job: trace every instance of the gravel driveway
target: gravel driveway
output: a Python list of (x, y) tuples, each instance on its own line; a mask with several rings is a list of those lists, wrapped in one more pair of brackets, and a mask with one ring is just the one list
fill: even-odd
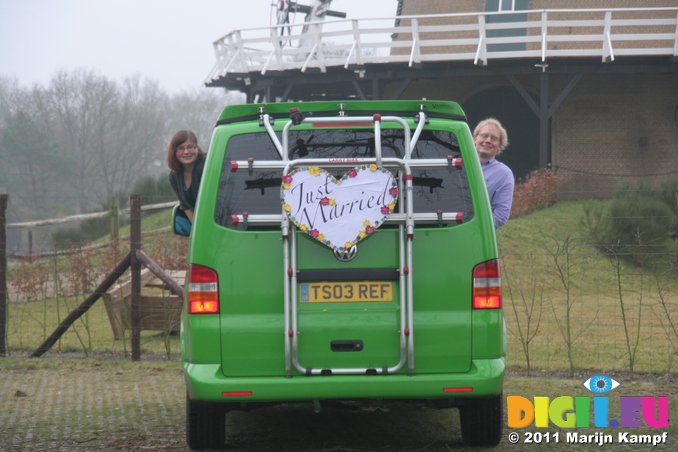
[[(181, 451), (188, 450), (185, 443), (184, 411), (185, 389), (179, 363), (151, 361), (132, 363), (127, 361), (82, 359), (34, 359), (0, 358), (0, 451), (145, 451), (162, 450)], [(309, 404), (265, 408), (248, 413), (234, 412), (227, 416), (227, 450), (232, 452), (259, 451), (419, 451), (433, 452), (474, 450), (462, 446), (456, 410), (435, 410), (404, 405), (391, 406), (389, 411), (356, 411), (325, 409), (317, 414)], [(496, 451), (549, 450), (617, 450), (622, 447), (601, 447), (594, 445), (540, 444), (510, 444), (506, 437), (510, 431), (505, 428), (505, 438)], [(642, 445), (628, 448), (635, 450), (678, 450), (673, 428), (669, 435), (670, 443), (653, 448)], [(510, 390), (512, 381), (509, 376), (506, 387)], [(675, 397), (671, 397), (671, 404), (678, 403)]]

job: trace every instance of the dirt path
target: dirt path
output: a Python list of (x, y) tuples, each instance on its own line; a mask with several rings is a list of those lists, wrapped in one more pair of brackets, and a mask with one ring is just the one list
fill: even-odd
[[(64, 360), (56, 366), (45, 367), (45, 360), (35, 360), (36, 366), (23, 364), (17, 369), (2, 369), (0, 380), (0, 451), (167, 450), (180, 451), (189, 450), (185, 444), (184, 390), (183, 379), (177, 363), (140, 363), (136, 369), (123, 362), (118, 369), (110, 362), (82, 360)], [(414, 450), (442, 451), (461, 445), (455, 410), (441, 412), (398, 405), (389, 411), (359, 412), (331, 409), (315, 413), (310, 403), (267, 408), (247, 413), (234, 412), (227, 415), (227, 451), (366, 451), (370, 450), (391, 451)]]

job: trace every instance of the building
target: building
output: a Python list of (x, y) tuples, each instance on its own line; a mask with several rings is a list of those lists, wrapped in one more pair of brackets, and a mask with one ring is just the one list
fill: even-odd
[(331, 99), (441, 99), (458, 101), (466, 111), (471, 128), (484, 117), (496, 117), (507, 127), (511, 144), (501, 158), (519, 178), (536, 169), (551, 167), (561, 176), (559, 188), (561, 198), (608, 197), (619, 183), (634, 183), (641, 179), (654, 184), (678, 178), (678, 0), (394, 0), (396, 15), (372, 21), (330, 20), (307, 26), (302, 40), (300, 25), (262, 29), (264, 38), (233, 32), (214, 44), (220, 58), (207, 84), (245, 91), (250, 102), (261, 101)]

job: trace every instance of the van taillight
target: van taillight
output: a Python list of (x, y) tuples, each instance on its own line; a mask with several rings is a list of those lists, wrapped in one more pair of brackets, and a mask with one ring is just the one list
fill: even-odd
[(494, 259), (480, 264), (475, 267), (473, 271), (473, 290), (472, 305), (474, 309), (494, 309), (502, 307), (502, 295), (500, 269), (498, 259)]
[(192, 264), (189, 267), (188, 296), (188, 305), (189, 313), (193, 314), (212, 313), (219, 313), (218, 283), (218, 277), (216, 272), (209, 268), (198, 265)]

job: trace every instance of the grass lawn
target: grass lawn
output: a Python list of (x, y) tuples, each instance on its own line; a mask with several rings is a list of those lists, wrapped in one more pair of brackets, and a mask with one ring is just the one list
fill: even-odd
[[(678, 356), (678, 273), (638, 267), (602, 254), (591, 244), (582, 222), (585, 202), (604, 203), (608, 201), (567, 201), (510, 221), (498, 231), (504, 286), (504, 306), (508, 335), (508, 367), (517, 370), (581, 371), (588, 370), (657, 373), (674, 373)], [(35, 290), (32, 302), (10, 299), (7, 343), (12, 354), (26, 354), (36, 349), (74, 307), (83, 301), (88, 292), (75, 296), (54, 289), (48, 297), (39, 296), (47, 290)], [(129, 332), (124, 340), (114, 340), (110, 323), (101, 299), (66, 332), (49, 353), (70, 352), (129, 356)], [(74, 274), (71, 279), (88, 277), (90, 288), (96, 286), (124, 254), (126, 245), (123, 241), (115, 258), (103, 250), (60, 257), (11, 268), (10, 281), (21, 274), (35, 276), (27, 284), (29, 288), (40, 287), (39, 268), (48, 273)], [(185, 268), (185, 239), (160, 230), (170, 222), (170, 211), (163, 211), (144, 217), (142, 223), (144, 234), (143, 249), (164, 268)], [(142, 357), (176, 359), (180, 356), (177, 336), (158, 335), (158, 331), (143, 331), (142, 336)], [(128, 227), (122, 229), (121, 235), (128, 234)], [(93, 270), (83, 277), (83, 269)], [(676, 256), (665, 256), (669, 261)]]

